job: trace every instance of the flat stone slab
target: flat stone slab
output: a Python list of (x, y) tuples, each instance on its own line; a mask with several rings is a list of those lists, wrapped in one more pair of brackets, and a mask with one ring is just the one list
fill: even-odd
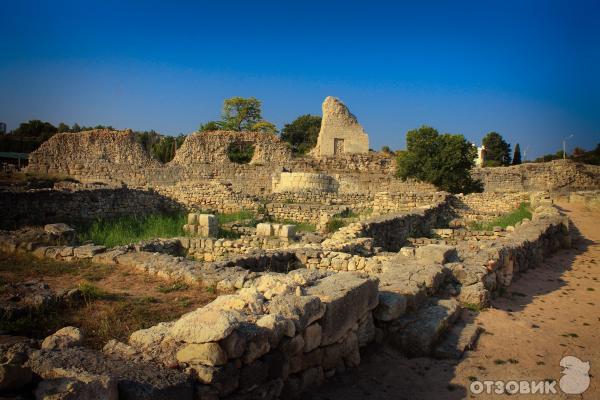
[(193, 400), (193, 386), (187, 374), (177, 370), (165, 368), (155, 364), (132, 361), (109, 357), (98, 351), (85, 348), (69, 348), (60, 351), (42, 350), (33, 352), (28, 363), (34, 372), (45, 379), (60, 378), (63, 373), (70, 376), (74, 373), (81, 372), (95, 375), (108, 376), (116, 379), (118, 384), (119, 398), (131, 399), (164, 400), (176, 399), (181, 400)]
[(214, 342), (225, 338), (242, 323), (244, 319), (241, 313), (228, 310), (212, 309), (209, 305), (186, 314), (174, 323), (170, 331), (170, 335), (177, 340), (189, 343), (201, 343)]

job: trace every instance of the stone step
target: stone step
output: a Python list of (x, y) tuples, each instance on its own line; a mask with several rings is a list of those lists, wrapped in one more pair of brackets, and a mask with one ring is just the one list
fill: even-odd
[(461, 359), (465, 351), (474, 349), (478, 339), (483, 330), (484, 329), (479, 326), (462, 318), (455, 323), (455, 324), (443, 337), (433, 351), (433, 357), (440, 359)]
[(460, 313), (461, 309), (459, 303), (454, 298), (446, 299), (431, 298), (416, 311), (406, 315), (392, 322), (387, 328), (387, 335), (392, 345), (393, 345), (409, 356), (415, 357), (420, 356), (428, 356), (432, 354), (434, 347), (446, 331), (454, 324)]

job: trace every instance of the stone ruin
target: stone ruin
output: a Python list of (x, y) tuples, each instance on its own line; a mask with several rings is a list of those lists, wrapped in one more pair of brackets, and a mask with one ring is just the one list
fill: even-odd
[[(522, 272), (540, 265), (548, 254), (570, 246), (569, 222), (554, 204), (550, 193), (533, 189), (545, 186), (567, 190), (582, 187), (593, 190), (570, 193), (572, 201), (598, 206), (599, 174), (593, 167), (561, 163), (473, 172), (486, 175), (486, 193), (453, 196), (425, 183), (395, 179), (393, 157), (368, 152), (368, 139), (352, 115), (339, 101), (329, 97), (324, 104), (324, 120), (318, 150), (323, 157), (292, 157), (286, 145), (273, 135), (232, 132), (197, 133), (188, 137), (171, 162), (163, 165), (149, 158), (130, 132), (95, 131), (56, 135), (31, 155), (30, 171), (70, 175), (80, 182), (63, 182), (50, 189), (11, 189), (0, 191), (1, 223), (0, 244), (1, 253), (22, 254), (66, 263), (84, 261), (97, 265), (117, 266), (172, 283), (181, 281), (200, 291), (209, 288), (220, 295), (212, 302), (175, 319), (133, 332), (124, 342), (111, 340), (99, 351), (81, 346), (81, 331), (67, 326), (41, 341), (11, 337), (0, 342), (0, 388), (31, 388), (39, 398), (51, 393), (78, 398), (187, 399), (294, 399), (303, 391), (360, 364), (364, 346), (392, 346), (408, 356), (458, 359), (475, 344), (481, 328), (470, 324), (464, 309), (486, 307), (491, 298), (507, 288)], [(184, 237), (154, 239), (111, 248), (92, 243), (80, 243), (69, 225), (88, 220), (177, 210), (189, 212)], [(0, 295), (1, 311), (12, 318), (36, 307), (75, 302), (80, 295), (76, 289), (58, 293), (48, 286), (24, 283), (12, 286)], [(205, 212), (230, 212), (250, 209), (258, 217), (257, 226), (228, 226), (239, 234), (236, 238), (220, 237), (216, 216)], [(472, 222), (489, 220), (514, 210), (523, 202), (531, 203), (532, 217), (505, 228), (479, 232), (469, 227)], [(249, 164), (235, 164), (227, 158), (229, 144), (242, 140), (255, 147)], [(331, 231), (301, 232), (290, 221), (322, 227), (338, 220), (345, 222)], [(335, 138), (346, 140), (342, 154), (335, 153)], [(506, 183), (511, 192), (503, 190), (502, 174), (513, 176)], [(3, 296), (24, 300), (2, 302)]]
[(359, 123), (357, 119), (339, 99), (329, 96), (324, 101), (322, 107), (322, 122), (316, 146), (311, 153), (317, 156), (337, 156), (345, 154), (365, 154), (369, 152), (369, 139), (367, 134)]

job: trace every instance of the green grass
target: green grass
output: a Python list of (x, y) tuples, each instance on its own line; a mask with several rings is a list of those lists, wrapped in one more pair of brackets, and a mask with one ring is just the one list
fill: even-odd
[(326, 228), (327, 232), (331, 233), (336, 231), (345, 226), (349, 223), (348, 222), (341, 218), (336, 217), (334, 216), (333, 218), (329, 220), (326, 224)]
[(160, 292), (163, 293), (169, 293), (188, 289), (189, 285), (184, 282), (176, 282), (172, 284), (165, 284), (161, 285), (156, 289)]
[(79, 239), (82, 241), (90, 241), (98, 245), (103, 245), (110, 247), (127, 244), (154, 238), (167, 238), (171, 237), (184, 236), (183, 226), (186, 222), (186, 215), (183, 213), (176, 213), (172, 214), (152, 214), (145, 216), (128, 216), (109, 220), (99, 219), (86, 227), (78, 229), (79, 233)]
[(489, 231), (493, 230), (493, 227), (498, 226), (505, 228), (508, 226), (513, 226), (517, 223), (521, 221), (525, 218), (531, 219), (532, 215), (530, 208), (529, 203), (522, 202), (517, 209), (510, 213), (499, 217), (493, 220), (484, 222), (480, 222), (476, 221), (471, 224), (471, 228), (474, 230), (478, 230)]
[(220, 225), (232, 222), (248, 220), (255, 220), (255, 213), (250, 210), (241, 210), (241, 211), (230, 213), (221, 213), (216, 215), (219, 225)]
[(279, 221), (274, 221), (274, 223), (276, 223), (288, 225), (295, 225), (296, 227), (296, 231), (299, 232), (315, 232), (317, 227), (313, 224), (303, 222), (299, 222), (291, 220), (281, 220)]

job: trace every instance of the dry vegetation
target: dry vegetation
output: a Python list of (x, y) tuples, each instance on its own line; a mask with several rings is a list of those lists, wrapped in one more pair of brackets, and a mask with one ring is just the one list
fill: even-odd
[(5, 284), (35, 280), (46, 283), (53, 289), (59, 291), (65, 289), (80, 288), (84, 299), (79, 305), (54, 307), (29, 314), (16, 320), (0, 322), (0, 331), (42, 338), (64, 326), (71, 325), (79, 327), (85, 333), (86, 345), (99, 349), (110, 339), (126, 340), (133, 331), (152, 326), (159, 322), (172, 320), (213, 300), (217, 295), (214, 290), (177, 282), (167, 282), (141, 274), (136, 274), (118, 266), (97, 265), (87, 262), (66, 263), (47, 260), (40, 260), (24, 255), (8, 255), (0, 253), (0, 291)]

